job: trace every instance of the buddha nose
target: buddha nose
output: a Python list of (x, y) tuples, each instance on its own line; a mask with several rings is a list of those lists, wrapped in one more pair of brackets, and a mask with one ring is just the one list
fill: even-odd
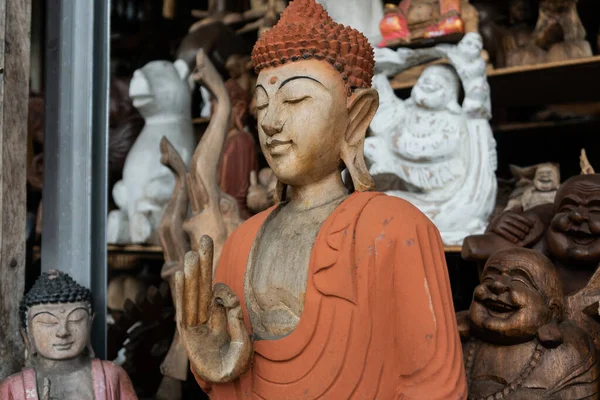
[(70, 336), (71, 335), (69, 330), (67, 326), (67, 322), (65, 321), (66, 322), (59, 323), (58, 331), (56, 332), (56, 336), (59, 338), (66, 338)]
[(283, 123), (276, 117), (277, 112), (267, 112), (267, 113), (261, 122), (261, 126), (266, 135), (270, 137), (276, 134), (281, 132), (283, 127)]
[(497, 295), (501, 295), (509, 290), (509, 287), (500, 281), (496, 280), (487, 285), (489, 286), (488, 287), (491, 292)]
[(570, 221), (575, 222), (573, 223), (579, 224), (583, 223), (587, 218), (586, 214), (579, 209), (575, 209), (569, 213), (569, 217)]

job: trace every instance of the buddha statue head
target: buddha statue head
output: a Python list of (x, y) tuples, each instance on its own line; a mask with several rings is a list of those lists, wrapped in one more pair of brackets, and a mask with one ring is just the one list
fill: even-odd
[(556, 191), (560, 185), (560, 170), (558, 164), (552, 163), (542, 163), (536, 167), (534, 176), (533, 181), (533, 185), (537, 191), (544, 192)]
[(474, 60), (480, 58), (483, 47), (483, 39), (481, 35), (475, 32), (468, 32), (458, 44), (457, 47), (460, 53), (467, 57), (469, 59)]
[(474, 291), (473, 300), (469, 312), (469, 318), (471, 322), (471, 332), (484, 341), (504, 345), (523, 343), (537, 338), (548, 347), (556, 346), (561, 340), (557, 324), (563, 320), (563, 293), (561, 281), (552, 262), (541, 253), (525, 248), (512, 248), (495, 252), (488, 260), (483, 271), (480, 284)]
[(48, 360), (58, 361), (74, 359), (85, 354), (93, 356), (90, 343), (91, 328), (94, 316), (92, 309), (92, 296), (90, 290), (78, 284), (68, 275), (60, 271), (52, 270), (42, 274), (22, 300), (20, 308), (24, 339), (26, 343), (29, 361), (36, 357)]
[(372, 189), (374, 184), (364, 161), (363, 148), (366, 131), (378, 107), (378, 93), (371, 87), (374, 65), (373, 50), (367, 39), (362, 33), (333, 21), (322, 7), (313, 0), (294, 0), (285, 10), (276, 26), (261, 35), (252, 52), (252, 58), (258, 75), (255, 92), (259, 137), (261, 148), (269, 164), (280, 183), (294, 187), (314, 183), (339, 172), (345, 167), (351, 175), (354, 189), (360, 191)]
[(448, 65), (432, 65), (423, 71), (412, 90), (411, 95), (411, 99), (417, 106), (430, 111), (449, 111), (455, 114), (459, 114), (462, 110), (458, 102), (459, 94), (461, 86), (460, 81), (458, 76), (452, 67)]
[(565, 264), (572, 267), (585, 266), (595, 269), (600, 261), (600, 174), (591, 174), (572, 177), (563, 183), (557, 192), (554, 204), (554, 215), (546, 234), (547, 245), (552, 255)]

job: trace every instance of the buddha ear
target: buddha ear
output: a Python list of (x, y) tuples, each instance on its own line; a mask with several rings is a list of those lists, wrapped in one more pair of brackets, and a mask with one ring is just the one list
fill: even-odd
[(352, 95), (348, 100), (348, 109), (350, 119), (345, 138), (349, 146), (353, 147), (362, 144), (369, 126), (374, 117), (379, 105), (379, 96), (377, 91), (372, 88), (367, 89), (356, 89)]
[(537, 334), (538, 339), (543, 346), (547, 348), (555, 348), (563, 343), (562, 333), (559, 327), (559, 323), (562, 319), (562, 311), (563, 313), (561, 302), (557, 299), (551, 299), (549, 303), (549, 307), (552, 313), (552, 319), (549, 323), (539, 328)]

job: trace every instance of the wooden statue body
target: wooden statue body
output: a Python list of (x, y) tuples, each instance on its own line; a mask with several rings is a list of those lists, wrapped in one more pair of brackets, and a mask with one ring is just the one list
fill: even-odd
[(592, 398), (600, 393), (598, 358), (592, 337), (574, 321), (566, 311), (564, 295), (558, 273), (551, 261), (539, 252), (528, 249), (505, 249), (494, 253), (487, 262), (482, 274), (481, 283), (474, 291), (472, 304), (468, 312), (459, 313), (461, 335), (466, 339), (463, 348), (470, 399), (575, 399)]
[[(297, 325), (303, 312), (311, 253), (317, 235), (323, 223), (344, 198), (321, 206), (295, 214), (281, 205), (270, 214), (256, 238), (248, 260), (244, 295), (249, 306), (249, 314), (255, 337), (266, 339), (276, 339), (291, 333)], [(270, 244), (267, 246), (260, 246), (260, 242)]]
[[(258, 76), (255, 92), (259, 139), (265, 158), (278, 180), (279, 205), (249, 218), (230, 235), (222, 249), (214, 278), (212, 274), (213, 246), (209, 237), (200, 238), (199, 251), (186, 254), (183, 273), (176, 273), (177, 328), (188, 353), (192, 371), (212, 399), (352, 399), (465, 399), (467, 392), (449, 282), (439, 232), (426, 216), (404, 200), (372, 191), (374, 185), (364, 160), (364, 137), (378, 106), (377, 92), (370, 87), (373, 65), (372, 49), (363, 34), (333, 22), (315, 0), (295, 0), (283, 13), (278, 24), (260, 37), (252, 54)], [(321, 49), (301, 50), (317, 33), (331, 39)], [(290, 46), (285, 53), (289, 58), (270, 60), (272, 46)], [(342, 179), (342, 169), (347, 169), (353, 190), (348, 190)], [(278, 42), (290, 36), (292, 42)], [(331, 52), (339, 43), (339, 53)]]

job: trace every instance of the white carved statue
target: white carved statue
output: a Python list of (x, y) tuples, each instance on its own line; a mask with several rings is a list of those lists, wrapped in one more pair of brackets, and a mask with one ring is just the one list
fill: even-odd
[(116, 183), (113, 189), (113, 198), (119, 209), (109, 212), (107, 230), (108, 242), (118, 244), (155, 242), (155, 229), (159, 224), (165, 207), (172, 194), (175, 180), (172, 172), (161, 163), (160, 141), (165, 135), (179, 153), (186, 164), (190, 162), (195, 146), (195, 140), (191, 116), (191, 95), (187, 80), (190, 71), (185, 62), (180, 59), (173, 63), (166, 61), (154, 61), (135, 71), (130, 84), (129, 93), (134, 105), (145, 119), (144, 127), (128, 154), (124, 166), (122, 180)]
[[(456, 45), (439, 45), (433, 48), (420, 50), (400, 49), (396, 52), (389, 49), (375, 49), (376, 74), (372, 84), (379, 91), (380, 107), (370, 127), (373, 135), (365, 141), (365, 155), (370, 165), (370, 173), (375, 176), (379, 174), (393, 174), (401, 179), (403, 190), (393, 190), (386, 193), (408, 200), (426, 214), (438, 227), (445, 245), (461, 245), (464, 237), (484, 232), (495, 204), (497, 188), (495, 172), (497, 164), (496, 145), (489, 123), (491, 116), (489, 89), (485, 73), (485, 63), (481, 57), (482, 41), (478, 33), (469, 33)], [(413, 88), (410, 99), (403, 101), (396, 97), (387, 77), (419, 63), (444, 56), (452, 65), (436, 64), (426, 68)], [(462, 105), (458, 104), (461, 82), (465, 95)]]

